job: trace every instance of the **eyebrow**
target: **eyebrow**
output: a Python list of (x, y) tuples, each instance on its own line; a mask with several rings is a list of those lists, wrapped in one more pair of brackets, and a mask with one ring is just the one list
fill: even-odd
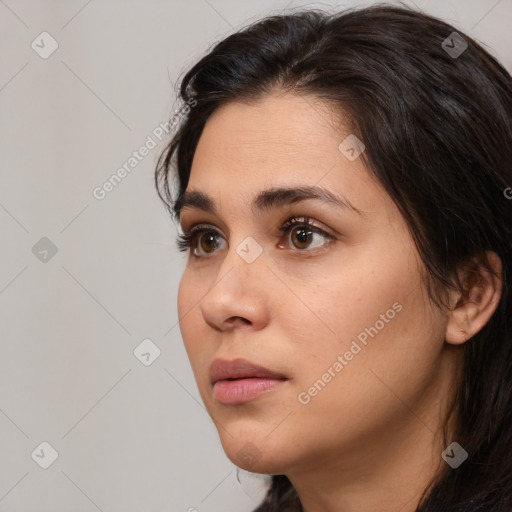
[[(349, 209), (361, 214), (361, 211), (356, 208), (345, 198), (332, 192), (325, 188), (317, 186), (299, 186), (290, 188), (284, 187), (272, 188), (261, 191), (257, 195), (252, 201), (251, 208), (253, 212), (257, 211), (261, 212), (268, 211), (287, 205), (296, 203), (311, 199), (320, 201), (326, 204), (334, 206), (341, 209)], [(183, 208), (196, 208), (213, 214), (218, 216), (218, 210), (214, 200), (205, 193), (198, 191), (185, 191), (176, 201), (173, 208), (175, 216), (179, 219)]]

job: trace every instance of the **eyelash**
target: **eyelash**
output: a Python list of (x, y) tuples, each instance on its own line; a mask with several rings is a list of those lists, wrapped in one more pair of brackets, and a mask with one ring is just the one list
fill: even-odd
[[(305, 227), (312, 232), (323, 236), (330, 241), (335, 237), (313, 224), (308, 216), (304, 217), (294, 217), (289, 219), (283, 223), (279, 230), (282, 235), (289, 233), (294, 227), (298, 226)], [(177, 243), (178, 251), (183, 252), (189, 249), (193, 245), (195, 246), (195, 242), (199, 235), (203, 233), (213, 233), (220, 236), (218, 232), (214, 229), (205, 227), (202, 225), (198, 225), (193, 227), (189, 230), (183, 233), (178, 234)], [(308, 251), (298, 249), (297, 252), (303, 252)], [(194, 255), (197, 257), (204, 257), (202, 256)]]

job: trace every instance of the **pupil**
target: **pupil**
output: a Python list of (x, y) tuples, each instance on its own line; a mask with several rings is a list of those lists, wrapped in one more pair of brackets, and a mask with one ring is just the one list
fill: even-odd
[(307, 245), (310, 240), (312, 233), (312, 232), (307, 230), (303, 228), (297, 231), (296, 230), (297, 237), (299, 244), (305, 244)]
[(208, 234), (210, 235), (203, 236), (202, 240), (203, 250), (205, 250), (205, 252), (209, 252), (206, 250), (209, 249), (215, 248), (215, 235), (213, 234)]

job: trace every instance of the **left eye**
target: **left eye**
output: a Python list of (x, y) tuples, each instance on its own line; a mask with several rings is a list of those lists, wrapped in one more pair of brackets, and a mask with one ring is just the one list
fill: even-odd
[(328, 240), (332, 238), (331, 236), (319, 228), (308, 222), (295, 222), (290, 225), (286, 225), (281, 228), (281, 232), (288, 234), (290, 240), (294, 247), (300, 250), (317, 248), (325, 244), (327, 242), (322, 242), (322, 238)]

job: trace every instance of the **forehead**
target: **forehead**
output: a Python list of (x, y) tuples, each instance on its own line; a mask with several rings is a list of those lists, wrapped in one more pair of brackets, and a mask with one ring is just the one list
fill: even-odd
[(328, 106), (316, 98), (289, 94), (272, 94), (251, 103), (231, 102), (222, 106), (211, 115), (206, 124), (196, 149), (189, 182), (193, 183), (196, 179), (202, 182), (214, 171), (217, 176), (221, 174), (227, 178), (239, 180), (242, 173), (249, 180), (254, 174), (261, 179), (270, 178), (278, 173), (283, 177), (290, 172), (294, 177), (312, 180), (322, 176), (335, 164), (341, 160), (338, 146), (343, 138), (343, 130)]
[(361, 158), (350, 161), (337, 148), (350, 133), (340, 114), (335, 114), (331, 106), (312, 96), (300, 96), (287, 93), (269, 95), (251, 103), (231, 102), (222, 106), (212, 114), (206, 123), (195, 152), (187, 190), (199, 190), (216, 199), (221, 207), (248, 210), (250, 202), (264, 189), (319, 185), (349, 199), (364, 195), (367, 200), (375, 204), (375, 200), (369, 187), (379, 187), (365, 168)]
[(219, 108), (208, 120), (197, 148), (194, 160), (201, 160), (203, 150), (208, 150), (208, 157), (223, 160), (242, 159), (245, 166), (250, 166), (251, 162), (262, 164), (297, 162), (305, 158), (313, 161), (329, 147), (336, 150), (340, 140), (340, 133), (336, 126), (336, 121), (327, 105), (316, 98), (289, 94), (272, 94), (251, 103), (231, 102)]

